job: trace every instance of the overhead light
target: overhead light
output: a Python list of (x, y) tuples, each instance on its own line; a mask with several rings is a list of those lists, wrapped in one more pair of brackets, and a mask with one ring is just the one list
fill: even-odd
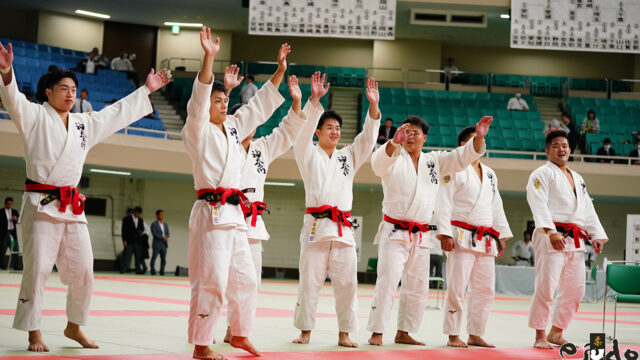
[(104, 14), (88, 11), (78, 9), (78, 10), (75, 11), (76, 14), (78, 14), (95, 17), (106, 19), (108, 19), (112, 16), (105, 14)]
[(500, 18), (505, 19), (510, 19), (510, 15), (508, 14), (500, 14)]
[(264, 185), (281, 186), (287, 186), (291, 187), (295, 186), (295, 183), (277, 182), (265, 182)]
[(164, 22), (164, 25), (167, 26), (173, 26), (192, 27), (201, 27), (204, 25), (201, 23), (189, 23), (171, 22)]
[(129, 172), (120, 171), (116, 171), (101, 169), (91, 169), (88, 171), (95, 173), (109, 174), (116, 175), (130, 176), (132, 174)]

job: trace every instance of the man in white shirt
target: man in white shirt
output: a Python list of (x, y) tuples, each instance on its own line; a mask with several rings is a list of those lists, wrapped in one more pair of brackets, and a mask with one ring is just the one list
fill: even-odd
[(91, 103), (87, 100), (89, 95), (87, 89), (82, 89), (80, 93), (80, 96), (76, 101), (71, 111), (73, 113), (89, 113), (93, 112), (93, 108)]
[(514, 97), (510, 98), (507, 105), (507, 110), (528, 111), (529, 109), (527, 102), (521, 97), (521, 92), (517, 90)]
[(449, 82), (455, 82), (455, 80), (459, 74), (459, 70), (455, 64), (455, 60), (451, 57), (447, 59), (447, 64), (443, 69), (446, 78), (448, 78)]
[[(546, 154), (549, 160), (546, 164), (533, 171), (527, 184), (527, 199), (535, 221), (533, 240), (536, 259), (535, 291), (529, 313), (529, 327), (536, 330), (534, 348), (552, 349), (552, 344), (561, 345), (568, 342), (562, 335), (577, 311), (585, 291), (585, 240), (589, 238), (596, 253), (600, 253), (608, 239), (595, 211), (584, 180), (577, 172), (570, 170), (567, 166), (570, 154), (568, 135), (562, 131), (553, 131), (546, 136)], [(548, 322), (552, 316), (552, 328), (547, 336), (546, 329)], [(555, 301), (555, 305), (552, 315), (551, 308)]]
[(514, 265), (519, 266), (533, 266), (534, 262), (534, 255), (533, 244), (531, 240), (531, 235), (532, 235), (530, 230), (526, 230), (523, 234), (523, 240), (516, 242), (513, 246), (512, 251), (512, 255), (515, 261)]
[(122, 57), (115, 57), (111, 62), (111, 69), (117, 71), (125, 72), (127, 74), (127, 78), (133, 82), (137, 88), (139, 82), (137, 73), (136, 73), (131, 61), (130, 61), (127, 53), (122, 49)]
[(249, 101), (255, 94), (258, 90), (258, 86), (254, 83), (255, 79), (253, 75), (248, 75), (246, 79), (246, 83), (242, 88), (239, 94), (241, 104), (247, 104)]

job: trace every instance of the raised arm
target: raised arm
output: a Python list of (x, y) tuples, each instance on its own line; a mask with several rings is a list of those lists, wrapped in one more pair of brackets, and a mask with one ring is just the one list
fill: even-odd
[(403, 124), (396, 132), (393, 138), (380, 147), (372, 154), (371, 165), (374, 172), (377, 176), (382, 177), (392, 171), (393, 164), (397, 161), (402, 149), (402, 143), (406, 141), (408, 137), (406, 130), (410, 124)]
[(306, 165), (313, 148), (313, 137), (319, 120), (324, 110), (319, 101), (328, 92), (330, 85), (328, 82), (325, 86), (326, 74), (322, 75), (318, 71), (312, 75), (311, 82), (311, 96), (305, 106), (303, 111), (307, 119), (301, 131), (293, 144), (294, 156), (299, 167)]
[(486, 148), (484, 138), (488, 131), (492, 120), (492, 116), (484, 116), (476, 126), (476, 135), (465, 144), (449, 152), (440, 152), (440, 173), (445, 174), (449, 173), (452, 174), (464, 170), (467, 166), (484, 155)]
[(198, 79), (201, 83), (206, 84), (211, 84), (214, 78), (212, 70), (215, 56), (219, 50), (220, 46), (220, 41), (219, 37), (216, 37), (215, 41), (212, 41), (211, 36), (211, 29), (205, 26), (203, 26), (200, 33), (200, 39), (201, 45), (204, 51), (204, 55), (200, 71), (198, 75)]
[(369, 102), (369, 107), (362, 132), (356, 136), (353, 143), (350, 148), (354, 158), (354, 170), (357, 171), (370, 155), (373, 150), (376, 141), (377, 131), (379, 130), (381, 117), (381, 113), (378, 106), (379, 100), (378, 84), (374, 78), (369, 78), (367, 82), (366, 95)]
[(277, 90), (282, 81), (287, 68), (287, 63), (286, 59), (287, 55), (291, 52), (291, 46), (286, 43), (281, 45), (277, 58), (278, 66), (276, 71), (269, 80), (274, 85)]
[(243, 82), (244, 76), (239, 76), (239, 72), (240, 68), (237, 65), (233, 64), (225, 68), (224, 83), (225, 88), (227, 97), (228, 97), (231, 91)]
[(436, 238), (441, 241), (441, 247), (443, 251), (452, 251), (455, 246), (453, 238), (454, 234), (451, 224), (452, 211), (453, 207), (453, 197), (455, 190), (455, 174), (448, 174), (442, 177), (440, 186), (438, 191), (436, 204), (438, 204), (435, 214), (437, 227)]

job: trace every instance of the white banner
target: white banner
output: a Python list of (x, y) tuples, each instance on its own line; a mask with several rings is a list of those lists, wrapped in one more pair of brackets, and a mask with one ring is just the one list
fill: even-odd
[(640, 215), (627, 214), (627, 221), (626, 244), (626, 252), (625, 261), (631, 262), (633, 261), (640, 262)]
[(315, 37), (327, 37), (369, 39), (383, 39), (394, 40), (395, 33), (396, 0), (251, 0), (249, 8), (249, 35), (277, 35)]
[(640, 53), (640, 0), (511, 0), (511, 48), (519, 48), (630, 53)]

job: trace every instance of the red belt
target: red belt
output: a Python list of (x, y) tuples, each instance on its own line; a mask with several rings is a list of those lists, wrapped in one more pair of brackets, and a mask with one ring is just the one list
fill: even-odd
[(208, 201), (210, 205), (215, 205), (219, 202), (223, 205), (225, 205), (230, 197), (237, 199), (242, 211), (245, 216), (250, 213), (251, 209), (251, 203), (246, 196), (242, 191), (234, 188), (228, 188), (218, 187), (214, 189), (201, 189), (197, 191), (198, 198)]
[(589, 239), (589, 235), (586, 230), (574, 224), (566, 223), (554, 222), (557, 231), (564, 232), (563, 237), (567, 237), (570, 231), (572, 232), (572, 236), (574, 240), (574, 244), (576, 249), (580, 248), (580, 238), (587, 240)]
[(499, 252), (502, 252), (502, 248), (501, 244), (499, 240), (500, 233), (490, 226), (474, 226), (464, 222), (454, 220), (451, 221), (451, 225), (459, 227), (472, 232), (472, 240), (475, 248), (475, 242), (473, 239), (473, 233), (477, 233), (476, 237), (479, 242), (487, 233), (490, 237), (486, 242), (486, 252), (490, 254), (491, 252), (491, 238), (494, 238), (497, 242), (497, 247), (499, 248)]
[(348, 219), (351, 215), (351, 212), (346, 212), (339, 210), (336, 206), (322, 205), (324, 206), (313, 208), (307, 208), (306, 211), (307, 214), (311, 214), (315, 218), (321, 218), (330, 217), (332, 221), (338, 223), (338, 233), (341, 238), (343, 234), (341, 226), (351, 227), (352, 225)]
[(259, 201), (256, 201), (251, 203), (250, 208), (250, 212), (245, 216), (251, 216), (252, 218), (251, 222), (251, 226), (255, 228), (257, 220), (257, 215), (262, 215), (265, 210), (268, 211), (266, 208), (267, 208), (267, 204), (263, 202)]
[(41, 192), (49, 194), (57, 198), (60, 202), (59, 211), (64, 213), (70, 204), (74, 215), (81, 215), (84, 211), (86, 197), (78, 191), (77, 187), (67, 186), (59, 187), (45, 184), (33, 183), (27, 183), (25, 186), (25, 192)]
[(401, 229), (409, 231), (410, 242), (412, 242), (412, 233), (420, 231), (420, 246), (422, 242), (422, 232), (426, 232), (432, 230), (432, 227), (428, 224), (422, 224), (415, 222), (404, 221), (395, 219), (390, 217), (385, 214), (383, 218), (384, 221), (394, 224), (396, 229)]

